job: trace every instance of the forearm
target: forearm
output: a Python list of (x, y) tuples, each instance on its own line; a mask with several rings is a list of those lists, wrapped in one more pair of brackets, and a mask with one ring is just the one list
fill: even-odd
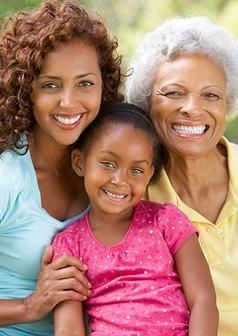
[(69, 300), (57, 305), (54, 310), (54, 336), (84, 336), (86, 335), (83, 316), (83, 310), (82, 303), (77, 301)]
[(85, 336), (86, 334), (84, 330), (78, 331), (73, 331), (67, 330), (61, 329), (63, 330), (58, 330), (54, 332), (54, 336)]
[(218, 311), (216, 305), (216, 304), (212, 298), (202, 298), (196, 301), (199, 301), (191, 307), (191, 313), (189, 325), (189, 336), (217, 336), (218, 321), (219, 319)]
[(0, 326), (8, 325), (13, 324), (26, 323), (33, 322), (33, 318), (30, 307), (29, 307), (24, 299), (20, 299), (18, 300), (0, 300)]

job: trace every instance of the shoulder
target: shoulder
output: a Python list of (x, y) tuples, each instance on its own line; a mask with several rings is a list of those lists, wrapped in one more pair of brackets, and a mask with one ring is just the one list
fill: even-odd
[(152, 224), (154, 228), (155, 228), (162, 234), (163, 238), (170, 250), (173, 255), (178, 249), (196, 230), (193, 226), (191, 222), (185, 214), (173, 204), (169, 203), (160, 204), (149, 201), (142, 201), (137, 205), (141, 211), (137, 211), (137, 216), (141, 219), (142, 217), (141, 221), (145, 226), (147, 222)]
[(229, 154), (233, 155), (233, 153), (236, 154), (238, 153), (238, 146), (237, 144), (230, 141), (225, 137), (223, 136), (220, 141), (219, 144), (222, 144), (226, 149), (228, 153), (229, 156)]
[(236, 154), (237, 156), (238, 150), (238, 145), (234, 143), (229, 142), (229, 146), (232, 152)]
[(13, 205), (14, 207), (15, 200), (18, 196), (24, 189), (24, 184), (25, 186), (24, 180), (27, 173), (25, 169), (19, 170), (18, 164), (19, 166), (18, 158), (17, 154), (10, 150), (5, 152), (0, 155), (0, 191), (1, 189), (0, 196), (0, 221), (2, 222), (5, 217), (5, 215), (10, 212)]
[(29, 166), (29, 157), (27, 154), (23, 155), (21, 155), (17, 153), (12, 150), (7, 150), (0, 155), (0, 165), (1, 177), (3, 176), (6, 178), (18, 180), (21, 176), (26, 177), (29, 172), (29, 169), (27, 169)]
[(58, 232), (54, 238), (53, 241), (54, 242), (57, 240), (62, 240), (64, 239), (72, 241), (73, 240), (78, 240), (79, 236), (85, 231), (86, 223), (86, 213), (84, 216), (75, 221), (69, 225), (62, 231)]
[[(32, 185), (35, 178), (36, 177), (32, 175), (34, 170), (30, 158), (29, 154), (21, 155), (11, 150), (8, 150), (0, 155), (0, 190), (9, 191), (16, 195), (24, 191), (29, 189)], [(6, 195), (1, 195), (4, 197)]]
[(54, 260), (63, 255), (71, 255), (77, 257), (79, 257), (80, 248), (79, 250), (80, 242), (80, 236), (82, 232), (82, 229), (85, 230), (85, 221), (86, 223), (85, 215), (81, 218), (71, 224), (65, 229), (57, 234), (55, 236), (52, 241), (53, 250), (54, 250), (53, 260)]
[(160, 226), (162, 231), (165, 227), (174, 226), (174, 223), (177, 223), (176, 226), (192, 226), (191, 222), (185, 213), (178, 208), (178, 207), (171, 203), (167, 202), (162, 204), (144, 200), (137, 203), (137, 208), (136, 215), (141, 218), (148, 219), (149, 217)]
[(172, 214), (177, 215), (175, 214), (181, 215), (182, 212), (173, 204), (169, 202), (163, 203), (163, 204), (151, 201), (145, 200), (141, 200), (137, 205), (137, 212), (138, 210), (141, 214), (143, 213), (145, 214), (149, 212), (150, 213), (154, 215), (157, 214), (158, 216), (158, 214), (162, 216), (167, 216), (167, 214)]

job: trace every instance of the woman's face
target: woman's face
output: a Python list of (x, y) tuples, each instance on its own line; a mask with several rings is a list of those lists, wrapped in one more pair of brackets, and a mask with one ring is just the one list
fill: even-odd
[(75, 39), (69, 42), (60, 44), (51, 52), (45, 57), (40, 74), (33, 82), (33, 92), (31, 97), (33, 104), (33, 112), (36, 122), (34, 130), (35, 135), (48, 142), (51, 141), (63, 145), (69, 145), (75, 142), (82, 132), (97, 115), (100, 107), (102, 92), (102, 80), (98, 57), (96, 49), (92, 46), (79, 39)]
[(215, 149), (224, 131), (225, 126), (226, 108), (227, 97), (226, 92), (227, 81), (223, 69), (205, 56), (196, 54), (179, 56), (169, 61), (162, 63), (158, 68), (152, 88), (152, 93), (150, 97), (150, 115), (157, 131), (169, 152), (174, 152), (180, 155), (191, 157), (203, 154), (211, 150)]

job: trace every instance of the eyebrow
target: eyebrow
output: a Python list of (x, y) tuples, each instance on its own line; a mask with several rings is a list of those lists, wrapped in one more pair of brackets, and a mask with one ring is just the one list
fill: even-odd
[[(102, 154), (109, 154), (118, 158), (121, 158), (119, 155), (109, 150), (104, 150), (106, 151), (101, 151)], [(142, 159), (142, 160), (133, 161), (133, 163), (137, 164), (141, 163), (145, 163), (149, 165), (151, 164), (146, 160)]]
[[(61, 79), (61, 77), (52, 75), (46, 75), (42, 74), (41, 76), (41, 74), (36, 78), (43, 79)], [(85, 73), (80, 75), (79, 75), (75, 77), (76, 79), (81, 78), (87, 77), (87, 76), (91, 75), (96, 76), (96, 74), (94, 73)]]
[(213, 88), (218, 89), (216, 88), (220, 89), (224, 89), (221, 87), (222, 86), (216, 85), (212, 84), (214, 85), (209, 85), (201, 89), (205, 90), (203, 89), (209, 89)]
[[(183, 89), (185, 86), (184, 84), (176, 83), (173, 82), (166, 84), (160, 88), (155, 87), (155, 89), (160, 91), (165, 89), (169, 86), (175, 86), (179, 87)], [(206, 86), (200, 89), (202, 90), (212, 88), (218, 88), (222, 89), (221, 86), (220, 86), (217, 84), (211, 84)]]

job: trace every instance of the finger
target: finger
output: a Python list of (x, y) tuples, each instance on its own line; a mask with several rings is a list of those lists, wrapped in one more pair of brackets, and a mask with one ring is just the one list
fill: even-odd
[(69, 266), (69, 267), (62, 268), (58, 270), (54, 270), (54, 278), (59, 279), (57, 280), (69, 278), (74, 278), (83, 286), (88, 289), (92, 287), (86, 276), (79, 270), (73, 266)]
[(65, 255), (58, 258), (51, 263), (50, 266), (51, 269), (55, 270), (69, 266), (74, 266), (81, 271), (85, 272), (87, 270), (87, 266), (79, 259), (72, 256), (69, 256)]
[(53, 289), (54, 287), (54, 291), (63, 290), (73, 290), (81, 294), (86, 296), (90, 296), (92, 292), (88, 287), (86, 287), (80, 282), (77, 279), (73, 278), (65, 278), (67, 279), (62, 279), (56, 282), (55, 283)]
[(41, 262), (41, 267), (42, 269), (47, 266), (47, 265), (51, 263), (53, 255), (53, 247), (50, 245), (46, 247), (43, 254)]
[(53, 306), (55, 307), (58, 303), (68, 300), (72, 300), (83, 301), (87, 299), (88, 297), (84, 295), (79, 293), (72, 290), (67, 290), (63, 291), (60, 291), (55, 293), (54, 298), (54, 302)]

